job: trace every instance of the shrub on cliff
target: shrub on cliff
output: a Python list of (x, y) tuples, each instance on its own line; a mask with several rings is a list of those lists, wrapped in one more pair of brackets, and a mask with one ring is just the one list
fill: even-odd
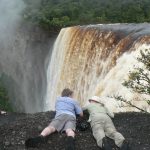
[(0, 76), (0, 110), (10, 111), (14, 111), (13, 110), (10, 104), (8, 94), (6, 89), (3, 84), (3, 80)]
[[(150, 95), (150, 49), (145, 49), (147, 50), (144, 50), (140, 52), (140, 56), (136, 59), (140, 62), (139, 63), (143, 64), (140, 66), (142, 67), (137, 67), (132, 71), (130, 72), (128, 78), (129, 76), (128, 80), (124, 81), (123, 84), (125, 86), (132, 89), (134, 91), (139, 93), (144, 94)], [(150, 100), (148, 100), (147, 101), (150, 105)]]

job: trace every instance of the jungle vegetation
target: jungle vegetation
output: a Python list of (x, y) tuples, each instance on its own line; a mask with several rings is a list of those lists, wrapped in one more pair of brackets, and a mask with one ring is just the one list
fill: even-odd
[(25, 19), (41, 26), (46, 29), (51, 30), (58, 30), (64, 27), (76, 25), (96, 24), (107, 23), (137, 23), (150, 22), (150, 1), (148, 0), (35, 0), (24, 0), (27, 5), (27, 6), (23, 14), (24, 18)]

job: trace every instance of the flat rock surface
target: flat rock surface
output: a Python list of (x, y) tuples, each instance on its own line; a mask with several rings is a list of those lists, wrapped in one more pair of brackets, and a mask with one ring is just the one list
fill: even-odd
[[(0, 115), (0, 150), (24, 150), (26, 149), (24, 145), (26, 139), (32, 137), (39, 135), (43, 128), (45, 128), (53, 117), (54, 116), (54, 112), (41, 112), (43, 113), (30, 114), (8, 113), (4, 115)], [(115, 119), (113, 121), (118, 131), (122, 133), (124, 136), (129, 142), (132, 150), (150, 150), (150, 114), (138, 113), (121, 113), (115, 115)], [(92, 135), (91, 129), (86, 130), (88, 131), (77, 131), (76, 133), (76, 137), (75, 141), (76, 145), (76, 150), (100, 150), (100, 149), (97, 145)], [(41, 145), (37, 148), (29, 148), (29, 150), (65, 150), (65, 142), (66, 134), (56, 133), (48, 137), (48, 141), (45, 145)]]

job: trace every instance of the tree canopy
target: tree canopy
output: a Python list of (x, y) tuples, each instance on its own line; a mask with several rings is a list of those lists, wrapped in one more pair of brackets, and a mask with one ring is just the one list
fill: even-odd
[(45, 28), (51, 30), (58, 30), (63, 27), (74, 25), (92, 24), (99, 23), (133, 23), (150, 22), (150, 1), (148, 0), (37, 0), (35, 3), (35, 0), (24, 0), (27, 5), (27, 6), (24, 12), (24, 18)]

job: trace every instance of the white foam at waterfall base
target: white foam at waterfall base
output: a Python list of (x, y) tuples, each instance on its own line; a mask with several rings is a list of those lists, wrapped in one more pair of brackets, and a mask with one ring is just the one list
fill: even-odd
[(143, 66), (143, 64), (138, 62), (136, 58), (140, 55), (140, 51), (142, 50), (149, 49), (150, 47), (150, 45), (144, 45), (146, 44), (139, 46), (136, 50), (131, 52), (132, 53), (124, 53), (117, 61), (117, 63), (115, 67), (113, 67), (101, 82), (95, 90), (95, 95), (98, 90), (98, 89), (103, 87), (103, 89), (104, 89), (102, 93), (97, 93), (98, 96), (102, 96), (106, 104), (111, 110), (115, 112), (134, 111), (139, 111), (138, 109), (131, 107), (127, 107), (129, 106), (125, 103), (116, 101), (114, 98), (108, 98), (109, 95), (109, 97), (118, 96), (122, 96), (125, 100), (130, 101), (136, 106), (147, 111), (149, 111), (150, 109), (150, 107), (144, 99), (146, 98), (148, 99), (149, 98), (150, 100), (150, 96), (142, 94), (140, 94), (132, 92), (132, 90), (127, 88), (122, 85), (123, 81), (128, 79), (129, 70), (130, 71), (134, 70), (134, 68)]

